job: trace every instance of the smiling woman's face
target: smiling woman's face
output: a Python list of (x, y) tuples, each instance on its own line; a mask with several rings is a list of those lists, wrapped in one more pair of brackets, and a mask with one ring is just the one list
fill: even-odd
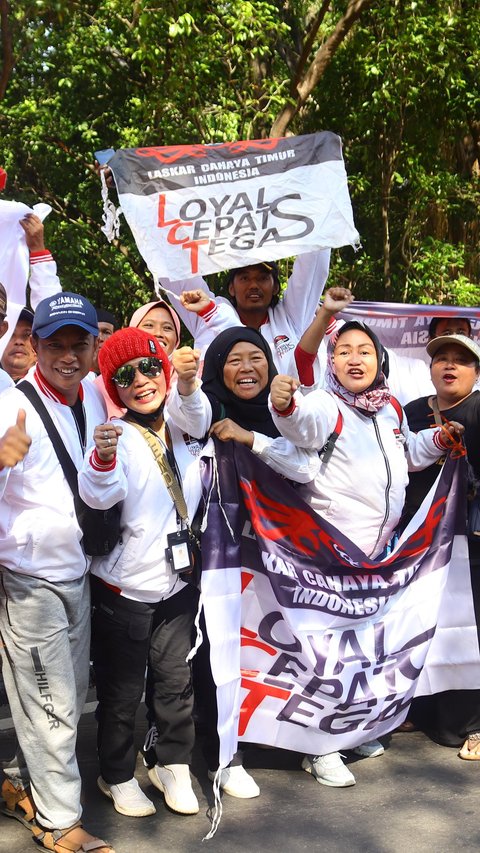
[(156, 306), (148, 311), (148, 312), (138, 325), (139, 328), (151, 334), (153, 334), (166, 350), (168, 355), (171, 355), (177, 344), (177, 332), (170, 312), (166, 309), (160, 306)]
[(358, 329), (353, 329), (340, 335), (335, 346), (333, 357), (334, 368), (337, 379), (345, 389), (353, 393), (360, 393), (368, 389), (375, 379), (377, 373), (378, 363), (375, 347), (370, 337), (364, 332)]
[(151, 414), (158, 410), (165, 398), (166, 392), (166, 381), (163, 369), (157, 376), (146, 375), (137, 369), (139, 364), (144, 358), (139, 357), (124, 363), (135, 368), (135, 373), (133, 382), (127, 387), (117, 386), (118, 395), (124, 407), (128, 408), (135, 412), (143, 414)]
[(225, 386), (239, 398), (247, 400), (255, 397), (268, 385), (268, 362), (263, 350), (247, 341), (242, 341), (235, 344), (230, 351), (225, 362), (223, 370), (223, 378)]

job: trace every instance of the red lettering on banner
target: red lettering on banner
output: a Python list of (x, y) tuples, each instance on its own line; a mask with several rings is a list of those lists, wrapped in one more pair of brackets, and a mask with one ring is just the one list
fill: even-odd
[(198, 256), (199, 246), (204, 245), (208, 245), (209, 240), (191, 240), (188, 235), (182, 238), (177, 237), (177, 230), (182, 226), (193, 226), (193, 221), (184, 221), (180, 219), (172, 219), (168, 220), (165, 218), (166, 208), (166, 199), (164, 194), (159, 194), (157, 228), (163, 228), (168, 227), (169, 229), (167, 236), (168, 243), (172, 245), (181, 245), (182, 249), (191, 250), (190, 262), (191, 264), (191, 272), (195, 274), (198, 273)]
[(251, 646), (261, 650), (272, 656), (276, 654), (277, 650), (273, 647), (257, 639), (258, 634), (248, 629), (241, 627), (241, 646)]
[[(208, 240), (191, 240), (184, 243), (182, 247), (184, 249), (191, 249), (191, 255), (190, 259), (191, 263), (191, 272), (196, 274), (198, 271), (198, 252), (199, 246), (209, 244)], [(183, 223), (186, 224), (193, 224), (191, 223)]]
[(182, 220), (176, 219), (167, 221), (165, 218), (165, 212), (166, 200), (164, 194), (160, 194), (159, 198), (158, 211), (158, 216), (157, 227), (161, 228), (169, 225), (173, 225), (178, 223)]
[(188, 235), (182, 238), (177, 238), (177, 231), (179, 227), (183, 227), (185, 225), (191, 225), (191, 222), (183, 222), (179, 220), (173, 224), (168, 233), (167, 238), (168, 243), (175, 245), (182, 245), (186, 248), (189, 243), (189, 239)]
[(249, 723), (250, 719), (265, 697), (269, 696), (273, 698), (287, 701), (290, 695), (290, 691), (266, 685), (260, 682), (256, 682), (246, 678), (242, 678), (240, 686), (248, 691), (243, 701), (240, 709), (239, 728), (239, 736), (242, 737), (245, 733)]

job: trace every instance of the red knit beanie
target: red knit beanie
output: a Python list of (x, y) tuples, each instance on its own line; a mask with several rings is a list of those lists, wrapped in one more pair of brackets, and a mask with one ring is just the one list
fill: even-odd
[(162, 362), (166, 383), (166, 391), (168, 391), (170, 383), (171, 366), (165, 349), (154, 336), (140, 329), (128, 327), (116, 332), (107, 339), (99, 351), (98, 360), (101, 373), (107, 392), (114, 403), (120, 408), (124, 408), (124, 405), (120, 399), (117, 388), (112, 378), (118, 369), (126, 363), (136, 358), (151, 357), (156, 357)]

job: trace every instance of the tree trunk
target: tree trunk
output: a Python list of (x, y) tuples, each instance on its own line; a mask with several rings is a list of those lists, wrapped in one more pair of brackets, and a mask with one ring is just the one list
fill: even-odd
[(0, 0), (0, 39), (2, 51), (3, 62), (0, 70), (0, 101), (4, 98), (10, 77), (15, 64), (13, 52), (13, 46), (12, 37), (8, 15), (9, 13), (9, 5), (8, 0)]
[[(373, 2), (373, 0), (349, 0), (346, 12), (337, 23), (332, 33), (317, 51), (309, 67), (304, 71), (307, 60), (307, 50), (302, 50), (295, 76), (295, 82), (290, 101), (285, 106), (273, 123), (270, 133), (270, 137), (277, 137), (284, 136), (290, 122), (305, 103), (325, 72), (337, 50), (347, 36), (350, 30), (361, 15)], [(323, 3), (321, 12), (325, 15)]]

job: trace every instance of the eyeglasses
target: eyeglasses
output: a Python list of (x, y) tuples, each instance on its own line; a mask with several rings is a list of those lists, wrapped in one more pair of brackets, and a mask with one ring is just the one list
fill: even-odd
[(147, 357), (140, 360), (137, 366), (127, 364), (119, 368), (112, 378), (112, 379), (118, 387), (127, 388), (133, 383), (137, 369), (142, 375), (153, 378), (160, 376), (163, 371), (163, 365), (160, 359), (153, 357)]

